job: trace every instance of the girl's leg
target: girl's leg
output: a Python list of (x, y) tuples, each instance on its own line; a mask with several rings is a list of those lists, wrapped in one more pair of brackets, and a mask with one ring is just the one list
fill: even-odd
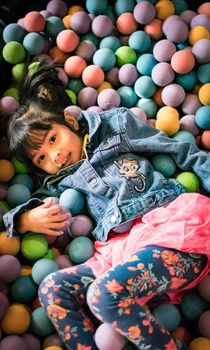
[(45, 309), (50, 319), (58, 333), (61, 337), (67, 349), (75, 350), (78, 349), (93, 350), (97, 349), (93, 337), (96, 326), (93, 321), (93, 317), (90, 319), (88, 312), (90, 312), (86, 302), (86, 295), (89, 285), (94, 281), (95, 277), (90, 268), (83, 264), (58, 271), (47, 276), (41, 284), (39, 288), (39, 297), (41, 304)]
[(184, 345), (178, 345), (172, 335), (157, 322), (147, 308), (143, 307), (145, 297), (152, 297), (163, 294), (168, 291), (175, 291), (186, 286), (198, 277), (202, 269), (202, 259), (194, 257), (176, 250), (153, 246), (149, 246), (144, 249), (131, 256), (128, 260), (116, 266), (108, 271), (109, 272), (93, 282), (88, 291), (87, 300), (91, 310), (100, 321), (112, 324), (116, 331), (122, 334), (140, 349), (155, 350), (170, 350), (185, 349)]

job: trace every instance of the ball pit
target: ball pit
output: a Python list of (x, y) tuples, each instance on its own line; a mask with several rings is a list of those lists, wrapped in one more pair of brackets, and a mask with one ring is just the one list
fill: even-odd
[[(123, 106), (130, 108), (136, 116), (179, 141), (188, 135), (188, 140), (196, 142), (202, 150), (210, 152), (209, 95), (210, 73), (209, 2), (203, 3), (193, 11), (189, 9), (186, 1), (138, 1), (115, 0), (110, 6), (106, 0), (85, 0), (82, 5), (68, 5), (64, 0), (50, 0), (39, 13), (36, 6), (15, 23), (7, 24), (3, 31), (3, 59), (11, 69), (11, 83), (3, 93), (0, 99), (0, 120), (1, 132), (6, 126), (7, 120), (18, 107), (19, 95), (17, 85), (21, 78), (28, 55), (45, 55), (45, 59), (57, 61), (63, 66), (65, 73), (64, 79), (67, 92), (76, 104), (68, 107), (69, 112), (78, 117), (81, 109), (97, 111)], [(0, 232), (0, 259), (9, 256), (16, 259), (10, 275), (1, 274), (0, 304), (4, 319), (0, 344), (0, 350), (38, 350), (42, 349), (55, 350), (64, 349), (62, 342), (56, 335), (44, 312), (36, 300), (37, 288), (33, 289), (31, 270), (33, 264), (35, 279), (40, 283), (41, 262), (46, 259), (59, 268), (68, 267), (78, 263), (77, 257), (74, 263), (69, 256), (64, 254), (70, 251), (70, 243), (82, 236), (91, 236), (92, 220), (83, 214), (84, 204), (82, 198), (77, 202), (78, 208), (74, 206), (75, 196), (71, 203), (66, 203), (73, 212), (73, 220), (71, 226), (62, 237), (50, 240), (38, 234), (29, 233), (23, 237), (7, 238), (5, 231)], [(0, 215), (17, 204), (16, 192), (19, 196), (21, 185), (26, 185), (30, 192), (33, 188), (28, 167), (9, 153), (4, 133), (0, 140), (0, 173), (1, 197)], [(180, 308), (182, 317), (197, 323), (197, 333), (193, 334), (192, 330), (183, 329), (179, 326), (172, 332), (181, 342), (189, 330), (186, 342), (191, 350), (205, 350), (210, 348), (210, 336), (205, 326), (209, 321), (209, 304), (207, 310), (193, 295), (189, 295), (190, 302), (194, 301), (190, 316), (189, 300), (185, 301)], [(165, 176), (173, 177), (182, 183), (186, 190), (198, 192), (202, 190), (200, 182), (192, 172), (180, 172), (171, 158), (164, 155), (157, 155), (152, 160), (153, 166)], [(102, 336), (98, 335), (100, 331), (100, 326), (95, 336), (101, 347), (105, 350), (104, 334), (111, 334), (101, 325)], [(201, 297), (209, 302), (206, 283), (203, 279), (198, 288)], [(12, 309), (18, 319), (23, 319), (22, 329), (7, 319)], [(36, 306), (30, 317), (27, 308), (14, 307), (14, 302)], [(29, 276), (20, 276), (16, 270), (24, 269), (25, 263), (30, 265)], [(28, 291), (27, 296), (20, 290), (19, 281)], [(111, 347), (118, 348), (114, 345), (115, 335), (110, 335)], [(2, 290), (9, 290), (9, 297), (1, 296)], [(9, 188), (17, 184), (19, 188), (15, 193)], [(120, 350), (125, 343), (125, 339), (120, 337)], [(31, 317), (31, 323), (30, 334), (27, 327)], [(193, 309), (194, 305), (200, 307), (199, 312)], [(89, 241), (90, 245), (90, 255), (94, 252)], [(125, 348), (133, 348), (128, 343)], [(26, 200), (25, 196), (21, 202)]]

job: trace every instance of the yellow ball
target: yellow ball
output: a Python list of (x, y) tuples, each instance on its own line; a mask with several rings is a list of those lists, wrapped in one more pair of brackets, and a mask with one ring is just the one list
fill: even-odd
[(189, 31), (188, 40), (190, 44), (190, 45), (194, 45), (198, 40), (205, 39), (209, 39), (209, 32), (207, 28), (203, 26), (195, 26)]
[(168, 17), (175, 14), (175, 8), (173, 3), (171, 2), (173, 1), (165, 0), (160, 0), (155, 4), (156, 12), (156, 18), (161, 19), (159, 20), (164, 20)]
[(189, 350), (209, 350), (210, 348), (210, 339), (203, 337), (197, 337), (199, 338), (195, 338), (189, 345)]
[(177, 133), (180, 127), (179, 117), (179, 113), (178, 112), (175, 108), (169, 106), (165, 106), (161, 108), (160, 108), (156, 116), (157, 121), (156, 119), (155, 127), (160, 130), (166, 133), (170, 136), (172, 136)]
[(63, 348), (58, 346), (47, 346), (49, 347), (45, 347), (44, 350), (63, 350)]
[(200, 102), (204, 105), (208, 105), (209, 107), (210, 103), (210, 83), (207, 83), (203, 85), (200, 89), (198, 95)]
[(15, 173), (15, 170), (13, 164), (8, 160), (4, 159), (0, 159), (0, 170), (1, 168), (0, 175), (0, 182), (6, 182), (10, 181), (13, 177)]
[(66, 15), (62, 20), (64, 25), (66, 29), (70, 29), (71, 28), (70, 23), (71, 15), (69, 14), (70, 15)]
[(18, 237), (7, 237), (6, 232), (7, 231), (4, 231), (0, 232), (0, 255), (12, 255), (14, 256), (19, 252), (20, 248), (20, 238)]
[(81, 12), (79, 11), (86, 12), (84, 8), (82, 6), (78, 5), (74, 5), (70, 7), (68, 11), (68, 15), (72, 15), (76, 13), (77, 12)]
[(30, 315), (28, 310), (26, 306), (22, 304), (14, 303), (10, 305), (9, 306), (6, 311), (4, 316), (1, 321), (1, 330), (7, 334), (11, 334), (20, 335), (26, 332), (28, 329), (30, 325)]
[(109, 82), (105, 81), (101, 83), (97, 89), (98, 93), (105, 89), (110, 88), (108, 89), (112, 88), (112, 86)]

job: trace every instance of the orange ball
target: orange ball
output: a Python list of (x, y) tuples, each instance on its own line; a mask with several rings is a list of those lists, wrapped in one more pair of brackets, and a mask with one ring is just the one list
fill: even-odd
[(100, 86), (104, 80), (104, 72), (101, 67), (93, 64), (88, 66), (84, 69), (82, 76), (82, 79), (84, 83), (86, 86), (95, 88)]
[(159, 19), (156, 18), (151, 21), (151, 22), (144, 26), (144, 32), (145, 32), (154, 40), (158, 40), (163, 36), (162, 25), (162, 21)]
[(201, 139), (200, 140), (202, 145), (206, 150), (210, 151), (210, 130), (207, 130), (203, 131), (203, 132), (201, 136)]
[(75, 50), (79, 42), (79, 38), (78, 36), (73, 30), (69, 29), (64, 29), (58, 33), (56, 40), (56, 43), (58, 47), (61, 51), (69, 53)]
[(82, 74), (87, 65), (86, 61), (81, 57), (79, 56), (70, 56), (65, 62), (64, 66), (64, 70), (67, 74), (69, 76), (73, 78), (77, 78), (81, 77)]
[(18, 237), (7, 237), (6, 232), (7, 231), (4, 231), (0, 232), (0, 255), (11, 255), (16, 256), (20, 249), (20, 238)]
[(162, 100), (162, 93), (163, 87), (158, 87), (156, 90), (156, 91), (152, 97), (152, 98), (157, 105), (161, 107), (164, 106), (164, 102)]
[(199, 14), (204, 14), (208, 16), (209, 18), (210, 16), (210, 2), (206, 2), (202, 4), (198, 7), (197, 12)]
[(86, 12), (84, 8), (82, 6), (78, 5), (74, 5), (70, 7), (68, 11), (68, 15), (72, 15), (77, 12), (84, 11), (82, 12)]
[(44, 350), (62, 350), (63, 348), (59, 346), (47, 346), (49, 347), (44, 347)]
[(28, 310), (25, 305), (24, 305), (17, 303), (13, 303), (8, 307), (4, 316), (1, 321), (1, 329), (7, 334), (11, 334), (20, 335), (26, 332), (28, 329), (30, 325), (30, 315)]
[(0, 160), (0, 170), (1, 168), (0, 175), (0, 182), (6, 182), (10, 181), (13, 177), (15, 173), (15, 170), (13, 165), (9, 160), (1, 159)]
[(98, 93), (105, 89), (110, 88), (108, 89), (112, 88), (112, 86), (109, 82), (105, 81), (101, 83), (97, 89)]
[(203, 26), (195, 26), (189, 31), (188, 40), (190, 44), (191, 45), (193, 46), (198, 40), (205, 39), (209, 39), (209, 32), (207, 28)]
[(119, 32), (123, 34), (130, 34), (137, 30), (138, 25), (137, 21), (135, 19), (133, 14), (129, 12), (124, 12), (126, 13), (123, 13), (118, 17), (116, 22), (116, 26)]
[(171, 65), (174, 71), (179, 74), (185, 74), (191, 72), (195, 65), (195, 59), (191, 51), (187, 49), (183, 49), (183, 50), (176, 51), (173, 55), (171, 59)]
[(156, 18), (163, 20), (164, 20), (168, 17), (175, 14), (175, 8), (173, 2), (168, 0), (160, 0), (155, 3), (156, 12)]
[(71, 25), (70, 26), (71, 15), (66, 15), (62, 20), (64, 25), (66, 29), (70, 29)]
[(49, 51), (49, 55), (51, 59), (55, 62), (62, 64), (64, 64), (67, 59), (70, 56), (66, 53), (65, 53), (62, 51), (56, 46), (54, 47)]
[(189, 332), (186, 328), (179, 326), (181, 327), (177, 327), (172, 333), (175, 337), (183, 343), (186, 343), (184, 344), (189, 345), (191, 338), (191, 336)]
[(43, 16), (42, 16), (40, 12), (36, 11), (31, 11), (26, 14), (24, 18), (24, 27), (26, 31), (31, 32), (41, 32), (44, 30), (45, 24), (45, 20)]
[(189, 345), (189, 350), (209, 350), (210, 348), (210, 339), (203, 337), (198, 337), (193, 340), (192, 341)]
[(32, 267), (29, 265), (22, 265), (20, 269), (20, 276), (31, 276), (32, 274)]

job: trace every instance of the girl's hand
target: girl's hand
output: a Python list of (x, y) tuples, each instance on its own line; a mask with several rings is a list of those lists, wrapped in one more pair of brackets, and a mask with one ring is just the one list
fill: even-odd
[(27, 211), (20, 215), (19, 220), (17, 226), (18, 231), (23, 234), (29, 231), (31, 232), (44, 234), (54, 236), (58, 236), (63, 234), (70, 221), (71, 215), (69, 212), (63, 213), (59, 204), (54, 204), (52, 207), (52, 200), (50, 199), (45, 201), (45, 203), (33, 209)]

